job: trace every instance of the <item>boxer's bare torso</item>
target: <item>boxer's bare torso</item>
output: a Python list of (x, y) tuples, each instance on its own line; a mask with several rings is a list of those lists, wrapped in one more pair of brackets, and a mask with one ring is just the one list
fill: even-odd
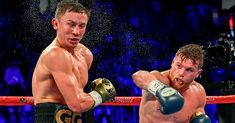
[[(57, 85), (61, 83), (55, 83), (55, 79), (60, 79), (60, 77), (54, 78), (51, 71), (54, 71), (49, 67), (53, 65), (53, 61), (60, 61), (64, 59), (71, 61), (70, 64), (60, 64), (63, 66), (56, 66), (59, 67), (71, 67), (72, 71), (71, 76), (76, 76), (72, 78), (76, 78), (78, 83), (75, 84), (79, 89), (76, 90), (83, 92), (83, 87), (87, 84), (88, 80), (88, 70), (91, 65), (93, 57), (93, 56), (89, 49), (82, 45), (83, 44), (78, 44), (78, 45), (74, 50), (74, 52), (69, 52), (63, 48), (59, 47), (53, 40), (52, 44), (47, 47), (42, 53), (38, 61), (33, 75), (32, 88), (35, 101), (35, 104), (47, 102), (51, 102), (55, 103), (66, 104), (62, 94)], [(55, 54), (59, 54), (63, 57), (57, 57), (57, 59), (51, 59), (54, 58), (50, 56), (55, 55)], [(61, 80), (64, 77), (66, 76), (61, 76)], [(67, 88), (63, 86), (59, 88)], [(69, 91), (70, 89), (71, 88), (66, 89)]]

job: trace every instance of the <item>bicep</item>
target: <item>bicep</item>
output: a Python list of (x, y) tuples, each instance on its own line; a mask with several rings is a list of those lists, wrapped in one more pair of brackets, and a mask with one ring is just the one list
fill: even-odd
[(63, 96), (66, 102), (71, 101), (77, 101), (75, 97), (76, 97), (79, 90), (78, 88), (79, 86), (76, 78), (72, 70), (72, 61), (71, 57), (67, 54), (60, 51), (56, 51), (58, 52), (47, 55), (44, 60), (46, 66), (53, 77), (54, 80), (57, 86), (57, 87)]
[[(79, 92), (75, 91), (80, 89), (78, 89), (79, 86), (76, 78), (74, 74), (70, 73), (66, 73), (61, 71), (60, 72), (56, 72), (52, 73), (53, 76), (56, 84), (58, 88), (65, 97), (69, 96), (70, 95), (74, 95)], [(67, 93), (69, 94), (66, 94)]]

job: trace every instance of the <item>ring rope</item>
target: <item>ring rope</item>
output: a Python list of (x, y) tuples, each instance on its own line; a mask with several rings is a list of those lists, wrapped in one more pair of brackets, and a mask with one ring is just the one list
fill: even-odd
[[(32, 96), (0, 96), (0, 106), (17, 106), (30, 105), (34, 105), (34, 100)], [(141, 97), (139, 96), (135, 97), (125, 96), (118, 96), (120, 97), (115, 97), (115, 100), (103, 103), (102, 105), (111, 106), (136, 106), (140, 105), (141, 99)], [(207, 104), (224, 104), (235, 103), (235, 95), (228, 95), (224, 96), (207, 96)]]

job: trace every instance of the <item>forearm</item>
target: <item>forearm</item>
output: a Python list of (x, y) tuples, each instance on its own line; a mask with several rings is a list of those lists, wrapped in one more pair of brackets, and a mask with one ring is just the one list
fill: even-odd
[(66, 103), (70, 109), (74, 112), (79, 113), (85, 112), (89, 110), (93, 107), (94, 103), (94, 101), (88, 94), (83, 92), (80, 92), (76, 95), (78, 96), (73, 96), (73, 99), (71, 99), (67, 101), (66, 102)]
[(93, 98), (89, 95), (84, 93), (83, 95), (82, 93), (81, 101), (79, 102), (81, 107), (81, 112), (85, 112), (93, 108), (94, 104), (95, 103)]
[(161, 73), (157, 71), (153, 71), (149, 72), (149, 71), (140, 70), (136, 72), (132, 75), (132, 78), (134, 82), (139, 88), (147, 90), (150, 83), (154, 80), (158, 80), (165, 84), (168, 84), (169, 83), (169, 79), (161, 74)]
[(147, 90), (148, 86), (148, 85), (151, 81), (156, 79), (155, 77), (150, 74), (150, 72), (141, 70), (136, 72), (132, 75), (132, 78), (134, 82), (136, 85), (137, 86), (142, 89)]

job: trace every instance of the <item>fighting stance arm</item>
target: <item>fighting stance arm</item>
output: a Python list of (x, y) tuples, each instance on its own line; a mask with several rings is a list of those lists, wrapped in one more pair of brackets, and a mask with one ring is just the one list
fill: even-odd
[(102, 102), (111, 101), (109, 100), (114, 100), (114, 98), (116, 95), (116, 91), (114, 87), (110, 81), (108, 79), (104, 78), (99, 78), (92, 81), (91, 86), (91, 92), (89, 94), (94, 100), (95, 102), (93, 106), (94, 107), (95, 107), (102, 103)]
[(205, 114), (204, 108), (206, 104), (206, 93), (203, 87), (198, 83), (196, 84), (198, 85), (196, 85), (198, 89), (198, 97), (199, 105), (196, 111), (193, 115), (190, 121), (190, 123), (211, 123), (211, 121), (209, 117)]
[[(110, 81), (108, 79), (104, 78), (99, 78), (93, 81), (92, 80), (91, 87), (91, 92), (89, 94), (94, 100), (95, 101), (93, 106), (91, 107), (95, 107), (104, 102), (107, 101), (114, 99), (114, 98), (116, 95), (116, 91), (114, 87)], [(89, 49), (82, 44), (79, 43), (77, 47), (78, 49), (78, 54), (80, 54), (85, 58), (87, 65), (88, 70), (91, 66), (93, 59), (93, 55)]]
[(72, 68), (72, 63), (71, 56), (62, 49), (58, 48), (54, 48), (50, 53), (46, 55), (43, 62), (44, 62), (49, 71), (52, 75), (55, 81), (58, 88), (63, 96), (64, 99), (69, 108), (75, 112), (82, 112), (90, 109), (94, 103), (94, 100), (87, 94), (83, 92), (83, 89), (81, 85), (78, 84), (82, 82), (78, 82), (78, 81), (73, 73)]
[(184, 103), (184, 99), (182, 95), (176, 90), (167, 85), (162, 83), (160, 80), (166, 80), (162, 75), (161, 77), (160, 72), (157, 76), (155, 75), (154, 77), (154, 73), (152, 73), (145, 71), (139, 71), (134, 74), (133, 75), (133, 79), (137, 86), (143, 89), (145, 89), (149, 92), (157, 97), (161, 105), (160, 109), (163, 114), (170, 114), (174, 113), (178, 111), (182, 108)]

